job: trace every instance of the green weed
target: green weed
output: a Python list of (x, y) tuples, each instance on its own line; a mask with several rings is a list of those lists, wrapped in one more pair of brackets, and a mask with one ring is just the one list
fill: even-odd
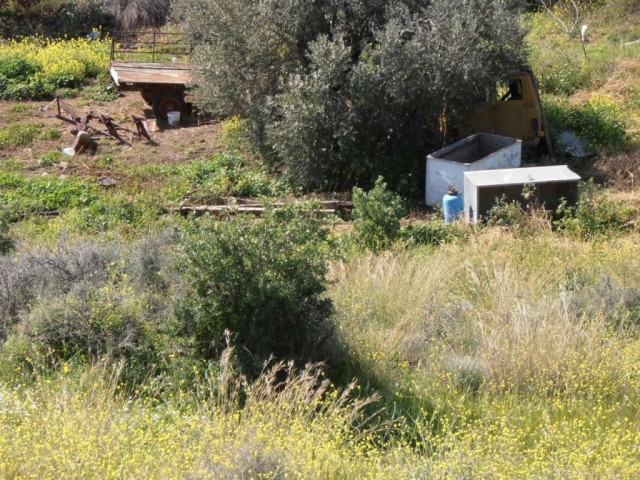
[(388, 190), (383, 178), (379, 176), (373, 188), (368, 193), (357, 187), (353, 188), (353, 202), (354, 206), (353, 215), (354, 220), (353, 224), (354, 228), (353, 234), (355, 239), (362, 247), (376, 251), (385, 248), (397, 237), (400, 230), (400, 224), (399, 220), (406, 212), (401, 198), (396, 194)]
[(28, 214), (51, 210), (61, 210), (90, 204), (97, 196), (97, 190), (94, 186), (80, 180), (72, 179), (61, 179), (50, 177), (28, 177), (23, 175), (10, 173), (0, 173), (0, 203), (8, 208), (12, 219), (19, 219)]
[(27, 146), (31, 146), (40, 135), (41, 126), (33, 123), (14, 123), (0, 129), (0, 148), (5, 149)]
[(593, 147), (598, 148), (610, 153), (618, 152), (625, 147), (629, 139), (621, 109), (615, 102), (604, 96), (594, 95), (589, 101), (579, 105), (573, 105), (559, 98), (545, 97), (543, 101), (543, 107), (552, 132), (558, 132), (566, 128), (572, 129)]

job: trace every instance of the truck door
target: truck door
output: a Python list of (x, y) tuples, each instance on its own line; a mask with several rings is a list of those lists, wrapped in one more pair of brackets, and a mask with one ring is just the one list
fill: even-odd
[(536, 147), (540, 140), (541, 120), (540, 107), (531, 77), (527, 75), (514, 75), (501, 82), (498, 89), (499, 97), (495, 103), (495, 133), (497, 134), (522, 139), (524, 145)]
[(544, 135), (542, 111), (537, 91), (531, 73), (523, 72), (506, 78), (498, 84), (496, 97), (470, 113), (469, 118), (470, 133), (484, 132), (507, 136), (523, 140), (523, 146), (536, 147)]

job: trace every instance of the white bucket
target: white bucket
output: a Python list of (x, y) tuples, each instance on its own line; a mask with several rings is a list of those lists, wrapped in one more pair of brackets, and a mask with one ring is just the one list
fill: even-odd
[(169, 125), (174, 126), (179, 125), (180, 121), (180, 112), (178, 111), (170, 111), (168, 112), (167, 113), (167, 118)]

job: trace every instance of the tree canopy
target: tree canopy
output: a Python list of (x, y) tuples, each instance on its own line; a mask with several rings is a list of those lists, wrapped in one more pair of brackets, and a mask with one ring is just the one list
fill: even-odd
[(174, 12), (196, 44), (195, 61), (203, 66), (193, 93), (200, 107), (223, 116), (239, 115), (247, 120), (252, 144), (280, 166), (293, 182), (304, 188), (343, 188), (358, 184), (371, 184), (378, 175), (384, 175), (396, 188), (409, 194), (416, 185), (428, 144), (436, 145), (438, 126), (444, 115), (455, 120), (494, 87), (498, 78), (521, 67), (523, 60), (523, 38), (518, 14), (507, 0), (313, 0), (174, 0)]

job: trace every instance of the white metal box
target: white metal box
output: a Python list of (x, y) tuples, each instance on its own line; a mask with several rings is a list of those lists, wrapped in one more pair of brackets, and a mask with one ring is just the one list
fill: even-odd
[(525, 203), (522, 194), (524, 185), (531, 185), (534, 189), (535, 198), (540, 206), (548, 210), (555, 211), (563, 198), (570, 205), (574, 205), (578, 200), (578, 183), (581, 177), (572, 171), (565, 165), (509, 169), (464, 172), (464, 215), (467, 220), (474, 223), (486, 215), (489, 210), (495, 205), (496, 200), (503, 196), (507, 202), (515, 201)]
[(453, 184), (459, 192), (463, 192), (464, 186), (463, 173), (469, 171), (513, 168), (520, 167), (521, 161), (522, 141), (514, 138), (484, 133), (478, 133), (457, 142), (427, 156), (426, 163), (426, 182), (425, 203), (429, 206), (441, 205), (443, 196), (447, 193), (448, 186)]

